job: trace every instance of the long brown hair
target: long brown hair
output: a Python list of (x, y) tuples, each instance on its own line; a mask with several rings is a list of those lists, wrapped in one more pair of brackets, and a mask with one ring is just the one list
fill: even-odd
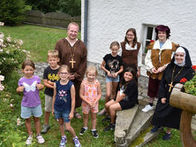
[(132, 47), (134, 47), (135, 46), (137, 42), (137, 38), (136, 29), (134, 28), (129, 28), (126, 32), (126, 33), (124, 41), (129, 44), (129, 41), (128, 41), (126, 36), (128, 32), (132, 32), (134, 35), (134, 37)]

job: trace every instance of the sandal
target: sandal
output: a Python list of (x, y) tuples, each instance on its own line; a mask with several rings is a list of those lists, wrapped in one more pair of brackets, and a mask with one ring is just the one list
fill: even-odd
[(82, 118), (80, 114), (77, 112), (75, 112), (74, 115), (74, 117), (79, 119)]

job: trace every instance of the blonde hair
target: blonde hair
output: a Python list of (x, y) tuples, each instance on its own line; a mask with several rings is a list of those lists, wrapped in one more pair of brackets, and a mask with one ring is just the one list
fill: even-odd
[(69, 74), (70, 72), (70, 70), (68, 66), (66, 65), (61, 65), (58, 72), (60, 72), (64, 69), (66, 69)]
[(70, 22), (68, 25), (67, 30), (69, 30), (70, 26), (73, 25), (78, 27), (78, 31), (79, 29), (79, 25), (75, 22)]
[(116, 41), (114, 41), (110, 44), (110, 48), (111, 50), (113, 46), (118, 46), (116, 47), (120, 48), (120, 44)]
[(48, 50), (48, 58), (51, 57), (58, 58), (59, 57), (59, 53), (58, 50)]
[(86, 77), (87, 75), (90, 71), (94, 71), (97, 77), (98, 73), (96, 67), (92, 65), (91, 65), (87, 67), (86, 72)]

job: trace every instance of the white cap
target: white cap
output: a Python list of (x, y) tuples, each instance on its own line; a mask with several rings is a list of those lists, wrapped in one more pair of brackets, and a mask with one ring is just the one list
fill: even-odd
[(180, 47), (178, 47), (176, 51), (176, 53), (180, 52), (185, 54), (185, 52), (184, 48)]

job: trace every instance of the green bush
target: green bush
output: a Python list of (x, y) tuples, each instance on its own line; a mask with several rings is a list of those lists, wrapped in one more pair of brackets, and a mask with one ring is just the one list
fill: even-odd
[(19, 24), (24, 21), (25, 17), (25, 13), (26, 9), (25, 1), (23, 0), (0, 0), (0, 7), (1, 5), (0, 12), (0, 21), (6, 22), (4, 23), (7, 25), (11, 25), (11, 26)]
[(21, 47), (23, 43), (23, 41), (21, 40), (12, 39), (11, 37), (4, 37), (3, 33), (0, 33), (0, 74), (8, 76), (13, 70), (18, 68), (21, 63), (23, 62), (26, 57), (26, 50), (23, 50)]
[(184, 86), (185, 90), (185, 92), (196, 96), (196, 73), (192, 80), (186, 82)]

